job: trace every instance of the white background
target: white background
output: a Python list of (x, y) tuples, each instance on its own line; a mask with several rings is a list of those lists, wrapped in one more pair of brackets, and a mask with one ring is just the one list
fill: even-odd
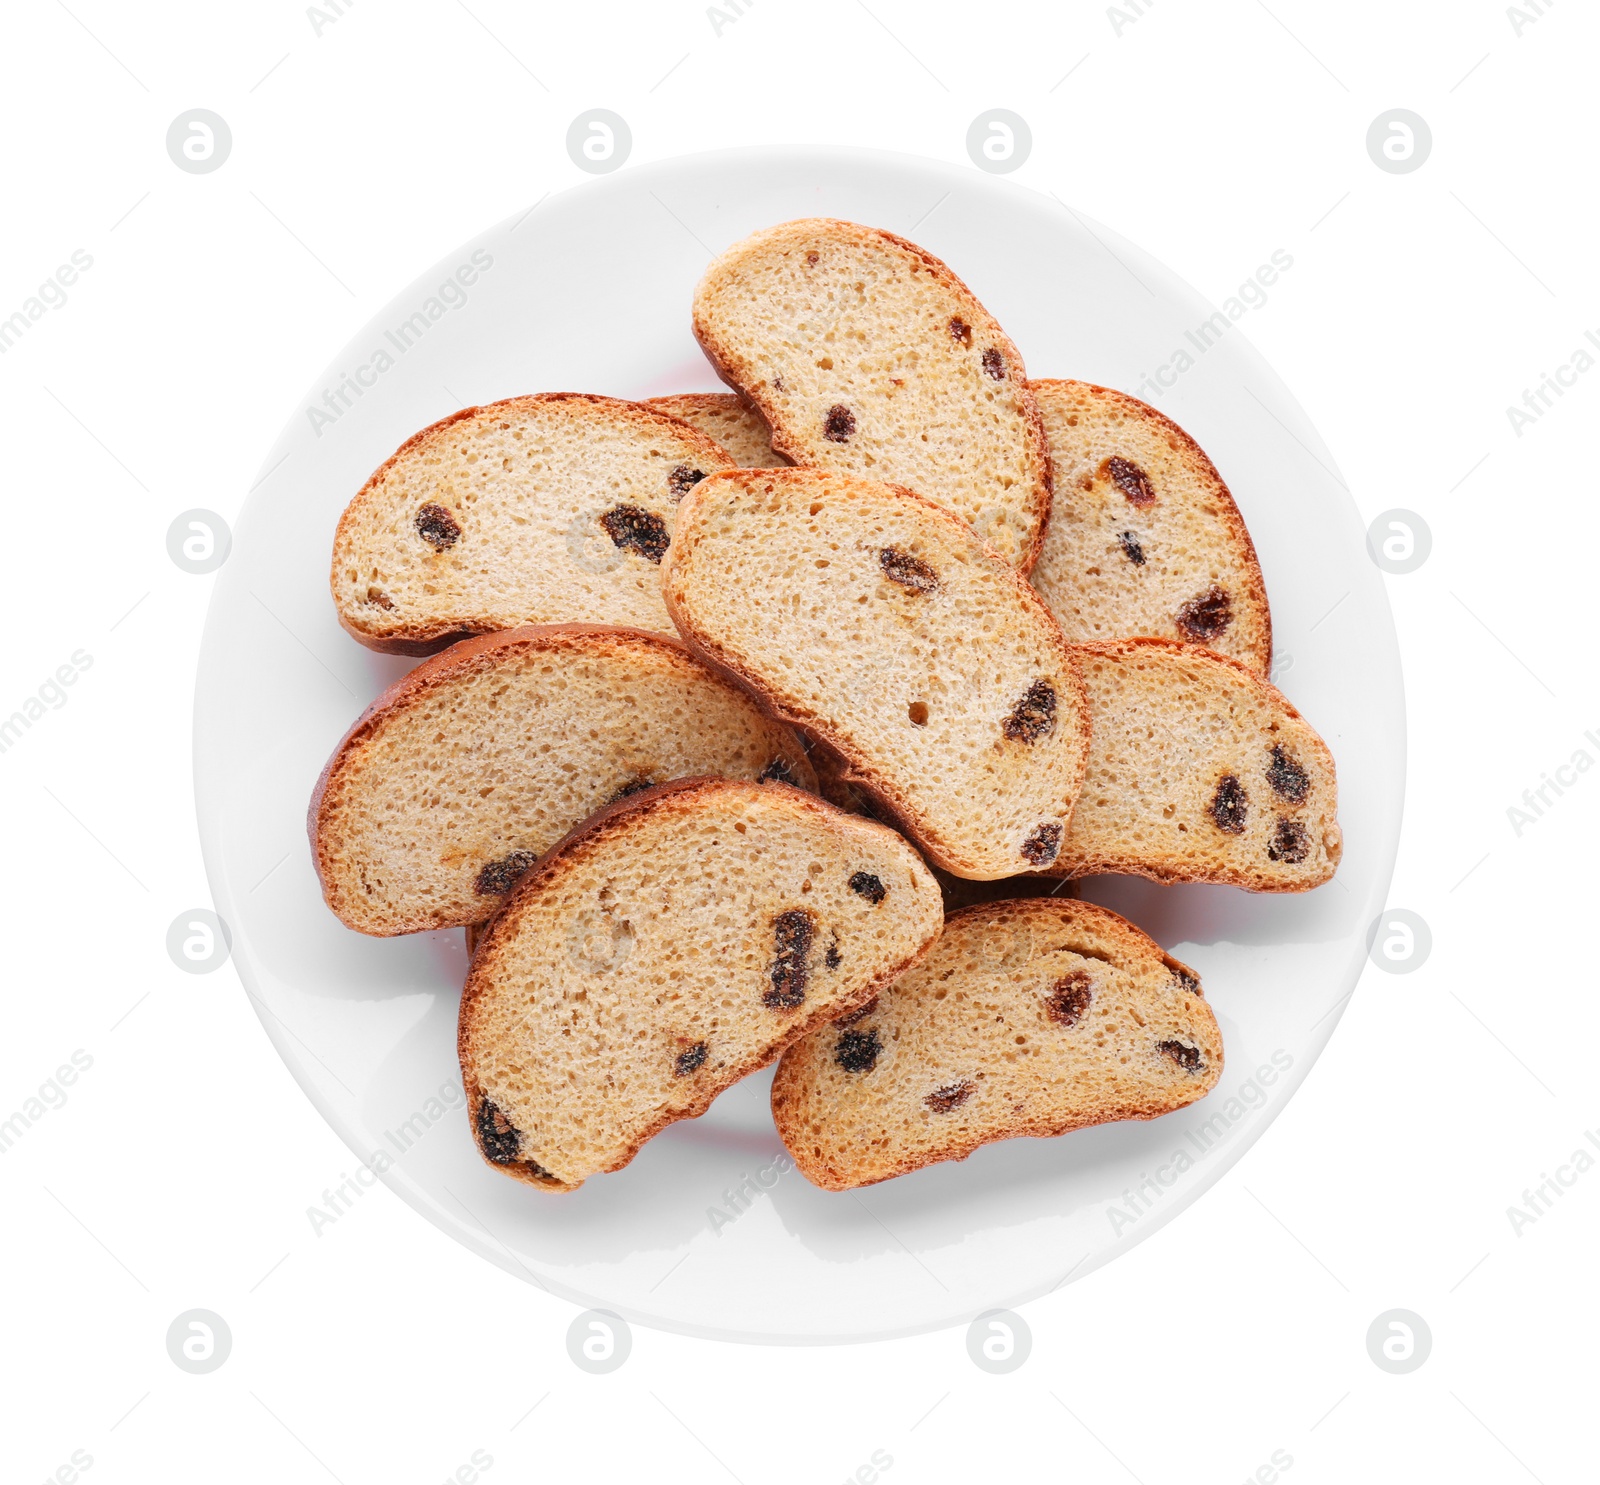
[[(957, 7), (895, 0), (758, 0), (719, 32), (699, 2), (524, 6), (504, 0), (361, 0), (318, 28), (299, 4), (14, 0), (5, 7), (0, 320), (81, 248), (94, 264), (0, 359), (8, 629), (0, 708), (7, 715), (81, 649), (93, 664), (1, 760), (11, 918), (0, 1055), (0, 1119), (17, 1109), (78, 1049), (94, 1066), (2, 1154), (0, 1474), (30, 1483), (87, 1454), (89, 1480), (442, 1482), (485, 1450), (486, 1477), (838, 1482), (884, 1450), (888, 1482), (997, 1479), (1019, 1468), (1072, 1481), (1245, 1481), (1274, 1456), (1290, 1481), (1592, 1479), (1597, 1168), (1519, 1232), (1507, 1212), (1600, 1128), (1590, 935), (1600, 771), (1588, 773), (1518, 836), (1506, 812), (1600, 731), (1595, 665), (1594, 374), (1518, 435), (1505, 411), (1600, 329), (1593, 283), (1596, 15), (1577, 4), (1409, 3), (1225, 0)], [(982, 109), (1008, 107), (1031, 124), (1034, 151), (1015, 177), (1138, 241), (1219, 302), (1280, 247), (1296, 262), (1242, 326), (1309, 409), (1367, 518), (1398, 506), (1424, 515), (1435, 547), (1420, 571), (1387, 579), (1402, 637), (1412, 727), (1407, 825), (1392, 901), (1427, 920), (1434, 949), (1412, 975), (1369, 974), (1297, 1100), (1217, 1189), (1118, 1263), (1027, 1308), (1033, 1355), (1007, 1377), (977, 1370), (958, 1331), (848, 1349), (737, 1348), (639, 1329), (621, 1370), (589, 1377), (566, 1356), (572, 1308), (470, 1256), (379, 1187), (317, 1237), (305, 1213), (352, 1165), (273, 1052), (232, 971), (191, 977), (166, 957), (167, 924), (209, 900), (195, 837), (188, 754), (193, 668), (210, 583), (167, 559), (167, 524), (192, 506), (235, 515), (271, 441), (334, 351), (422, 269), (485, 226), (586, 178), (565, 154), (567, 124), (597, 106), (629, 120), (635, 163), (728, 144), (854, 142), (964, 162), (966, 128)], [(234, 152), (214, 175), (183, 174), (165, 154), (168, 123), (199, 106), (229, 121)], [(167, 1359), (167, 1325), (196, 1306), (226, 1317), (234, 1350), (220, 1371), (191, 1377)], [(1384, 174), (1366, 155), (1368, 124), (1398, 106), (1429, 121), (1434, 152), (1415, 174)], [(1426, 1318), (1434, 1349), (1419, 1371), (1393, 1377), (1367, 1357), (1368, 1324), (1397, 1306)]]

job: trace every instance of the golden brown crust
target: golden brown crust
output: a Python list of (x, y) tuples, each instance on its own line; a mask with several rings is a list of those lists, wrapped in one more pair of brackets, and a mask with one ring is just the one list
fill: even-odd
[[(1014, 342), (968, 287), (942, 260), (917, 244), (887, 231), (835, 218), (807, 218), (781, 224), (753, 234), (736, 248), (780, 232), (802, 227), (828, 231), (861, 244), (886, 242), (916, 258), (946, 290), (964, 302), (970, 313), (986, 322), (988, 335), (1001, 347), (1007, 365), (1015, 368), (1020, 407), (1025, 418), (1040, 471), (1040, 484), (1033, 503), (1031, 536), (1015, 569), (1025, 576), (1034, 568), (1043, 545), (1053, 499), (1053, 475), (1044, 421), (1030, 391), (1024, 361)], [(693, 333), (719, 378), (759, 412), (770, 429), (773, 451), (797, 466), (815, 468), (806, 451), (786, 436), (764, 382), (743, 386), (732, 367), (731, 354), (717, 340), (704, 321), (697, 292), (692, 321)]]
[[(1151, 1120), (1184, 1106), (1155, 1099), (1136, 1109), (1124, 1105), (1092, 1107), (1054, 1116), (1018, 1117), (999, 1134), (953, 1133), (948, 1143), (924, 1154), (911, 1153), (886, 1171), (866, 1176), (815, 1156), (795, 1134), (809, 1096), (806, 1081), (809, 1071), (799, 1056), (784, 1056), (773, 1079), (770, 1102), (778, 1134), (806, 1179), (823, 1190), (842, 1191), (876, 1184), (933, 1164), (965, 1160), (978, 1149), (1001, 1140), (1023, 1137), (1050, 1138), (1112, 1120)], [(1113, 943), (1129, 958), (1156, 958), (1174, 972), (1181, 971), (1194, 981), (1198, 1020), (1209, 1034), (1208, 1089), (1219, 1080), (1225, 1062), (1220, 1031), (1198, 988), (1198, 976), (1136, 927), (1108, 909), (1084, 901), (1032, 898), (977, 905), (946, 915), (945, 934), (978, 919), (992, 923), (1049, 916), (1059, 920), (1063, 931), (1090, 929)]]
[[(319, 884), (327, 901), (330, 886), (326, 844), (329, 793), (341, 772), (390, 716), (467, 672), (490, 668), (518, 650), (581, 647), (594, 651), (640, 646), (658, 651), (683, 664), (707, 670), (680, 639), (660, 632), (611, 625), (573, 624), (526, 626), (468, 638), (414, 668), (382, 692), (350, 727), (334, 749), (315, 786), (307, 811), (307, 829)], [(760, 708), (747, 689), (712, 671), (709, 678), (737, 694), (740, 702)], [(459, 925), (429, 921), (395, 927), (388, 936)], [(802, 781), (814, 786), (814, 778)]]
[[(1301, 741), (1312, 752), (1336, 797), (1337, 779), (1335, 762), (1325, 742), (1281, 691), (1242, 662), (1206, 648), (1147, 636), (1122, 640), (1073, 645), (1075, 652), (1116, 658), (1144, 651), (1166, 652), (1189, 657), (1202, 665), (1227, 668), (1288, 719), (1304, 723), (1307, 731)], [(1104, 856), (1085, 857), (1046, 869), (1044, 875), (1077, 878), (1106, 873), (1139, 876), (1165, 885), (1198, 882), (1235, 886), (1252, 892), (1297, 893), (1311, 890), (1330, 880), (1339, 861), (1336, 854), (1326, 875), (1288, 882), (1270, 881), (1260, 874), (1238, 871), (1208, 872), (1201, 877), (1190, 867)], [(1071, 843), (1070, 829), (1063, 847), (1063, 856)], [(1336, 816), (1330, 823), (1338, 834)]]
[(706, 459), (722, 468), (737, 467), (730, 455), (710, 437), (677, 417), (646, 404), (591, 393), (553, 392), (518, 396), (460, 409), (412, 435), (376, 469), (342, 512), (335, 534), (329, 580), (340, 625), (365, 646), (379, 652), (413, 656), (432, 655), (464, 638), (494, 632), (504, 626), (487, 617), (472, 616), (443, 623), (413, 623), (380, 630), (362, 622), (339, 602), (338, 572), (352, 539), (352, 528), (365, 506), (378, 498), (377, 493), (389, 472), (397, 463), (462, 420), (503, 410), (524, 410), (532, 406), (572, 403), (607, 409), (621, 420), (670, 425), (675, 435), (697, 446)]
[[(474, 952), (460, 1003), (457, 1046), (471, 1127), (475, 1132), (484, 1094), (475, 1074), (476, 1058), (471, 1023), (476, 1004), (496, 972), (501, 944), (517, 930), (523, 905), (546, 881), (576, 865), (610, 835), (628, 830), (637, 818), (727, 791), (731, 782), (712, 776), (669, 782), (644, 790), (599, 810), (576, 827), (522, 876), (499, 912), (488, 922)], [(841, 1003), (820, 1007), (792, 1024), (770, 1051), (728, 1071), (709, 1085), (688, 1111), (667, 1111), (639, 1136), (620, 1159), (593, 1174), (608, 1174), (626, 1167), (648, 1140), (672, 1123), (701, 1116), (727, 1087), (776, 1060), (793, 1042), (863, 1005), (925, 956), (939, 937), (936, 931), (915, 953), (876, 976), (860, 993)], [(829, 820), (844, 819), (863, 831), (887, 831), (885, 827), (845, 814), (810, 794), (785, 784), (759, 786), (801, 803), (807, 811)], [(544, 1180), (515, 1166), (498, 1164), (483, 1157), (494, 1168), (543, 1189), (569, 1191), (583, 1184)]]
[[(769, 711), (829, 750), (833, 785), (853, 785), (870, 797), (877, 813), (906, 835), (938, 866), (958, 876), (971, 876), (975, 866), (952, 852), (891, 782), (878, 778), (862, 752), (847, 735), (814, 712), (785, 696), (698, 630), (691, 615), (677, 600), (671, 579), (675, 550), (670, 548), (663, 563), (663, 597), (669, 614), (690, 648), (703, 663), (759, 696)], [(1087, 689), (1073, 651), (1050, 612), (1019, 569), (1013, 567), (961, 519), (914, 490), (885, 482), (873, 482), (918, 505), (925, 517), (943, 525), (949, 535), (976, 548), (998, 574), (1002, 574), (1021, 603), (1041, 623), (1058, 658), (1062, 686), (1071, 692), (1076, 715), (1082, 719), (1081, 742), (1068, 800), (1069, 813), (1086, 776), (1091, 725)], [(725, 470), (696, 484), (679, 507), (680, 521), (689, 524), (699, 503), (714, 496), (718, 480), (747, 484), (774, 476), (773, 470)], [(857, 477), (825, 471), (797, 469), (779, 472), (787, 479), (810, 478), (835, 487), (857, 481)], [(676, 547), (678, 561), (693, 539)]]

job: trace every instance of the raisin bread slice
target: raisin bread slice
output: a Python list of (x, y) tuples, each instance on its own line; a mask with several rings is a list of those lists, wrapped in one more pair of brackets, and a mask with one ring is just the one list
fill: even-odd
[(778, 1132), (804, 1175), (824, 1190), (843, 1190), (884, 1180), (936, 1162), (963, 1159), (984, 1144), (1022, 1136), (1046, 1137), (1119, 1119), (1151, 1119), (1193, 1103), (1215, 1087), (1224, 1065), (1221, 1035), (1195, 975), (1123, 918), (1086, 902), (1031, 899), (973, 907), (952, 915), (931, 953), (863, 1009), (799, 1041), (784, 1054), (770, 1096)]
[(552, 1190), (572, 1190), (589, 1176), (625, 1167), (646, 1140), (675, 1120), (697, 1117), (733, 1082), (774, 1059), (789, 1042), (859, 1006), (920, 957), (941, 929), (938, 888), (914, 851), (896, 834), (789, 787), (704, 779), (660, 786), (623, 801), (586, 822), (524, 877), (477, 947), (460, 1006), (459, 1053), (472, 1130), (486, 1161), (521, 1180)]
[(1047, 866), (1055, 860), (1081, 779), (1087, 746), (1084, 694), (1070, 647), (1028, 583), (962, 522), (911, 491), (830, 472), (787, 469), (726, 471), (699, 484), (680, 507), (677, 539), (663, 566), (663, 592), (674, 620), (693, 649), (756, 690), (774, 710), (820, 739), (845, 765), (845, 781), (863, 786), (940, 866), (963, 878), (993, 879)]
[(575, 625), (522, 628), (467, 641), (424, 663), (379, 697), (337, 747), (319, 783), (308, 815), (313, 854), (328, 906), (349, 927), (374, 935), (390, 935), (483, 922), (501, 905), (518, 875), (576, 824), (613, 799), (671, 779), (715, 773), (735, 778), (792, 782), (812, 790), (816, 780), (797, 736), (765, 714), (748, 694), (699, 665), (676, 639), (646, 631)]
[(1052, 514), (1032, 580), (1070, 640), (1092, 642), (1151, 636), (1207, 646), (1266, 677), (1271, 666), (1271, 623), (1264, 583), (1251, 538), (1227, 487), (1208, 457), (1186, 432), (1154, 408), (1128, 395), (1082, 381), (1038, 380), (1029, 383), (1048, 433), (1054, 474)]
[(1088, 772), (1053, 874), (1126, 873), (1166, 882), (1198, 881), (1231, 884), (1254, 891), (1289, 892), (1312, 889), (1332, 877), (1342, 854), (1334, 762), (1324, 742), (1281, 693), (1240, 664), (1198, 647), (1143, 639), (1076, 648), (1088, 691), (1092, 727)]
[(966, 521), (1007, 560), (1026, 572), (1036, 559), (1050, 507), (1051, 471), (1045, 435), (1017, 348), (962, 281), (931, 253), (887, 232), (837, 220), (813, 219), (784, 223), (737, 242), (711, 264), (695, 292), (694, 331), (720, 376), (753, 404), (771, 429), (773, 449), (794, 463), (907, 485)]
[(729, 393), (688, 393), (651, 398), (646, 405), (678, 418), (703, 432), (727, 451), (741, 467), (784, 467), (786, 462), (772, 451), (770, 431), (760, 415), (739, 396)]
[(730, 455), (702, 433), (656, 409), (607, 397), (560, 393), (515, 398), (458, 412), (412, 437), (374, 474), (345, 510), (335, 536), (330, 581), (341, 624), (364, 645), (391, 653), (428, 655), (467, 635), (533, 624), (600, 622), (671, 632), (659, 594), (659, 563), (670, 541), (675, 509), (684, 492), (707, 473), (735, 465)]

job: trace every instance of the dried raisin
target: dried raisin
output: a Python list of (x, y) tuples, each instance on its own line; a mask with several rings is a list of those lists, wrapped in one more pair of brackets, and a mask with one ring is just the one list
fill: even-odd
[(897, 584), (920, 593), (929, 593), (937, 589), (939, 582), (938, 574), (930, 565), (916, 557), (893, 548), (884, 548), (879, 553), (880, 565), (885, 575)]
[(974, 1084), (969, 1080), (964, 1079), (937, 1089), (925, 1096), (924, 1103), (933, 1112), (943, 1114), (951, 1111), (967, 1101), (974, 1091)]
[(1156, 503), (1157, 495), (1146, 473), (1135, 463), (1119, 456), (1111, 456), (1104, 461), (1101, 467), (1102, 474), (1110, 478), (1131, 505), (1142, 508)]
[(1310, 776), (1294, 757), (1281, 745), (1274, 745), (1271, 751), (1271, 761), (1267, 770), (1267, 778), (1274, 791), (1281, 797), (1292, 803), (1301, 803), (1307, 796), (1310, 786)]
[(694, 485), (706, 477), (705, 471), (681, 464), (674, 467), (668, 475), (668, 482), (674, 501), (680, 501)]
[(1023, 696), (1016, 704), (1003, 724), (1004, 735), (1009, 739), (1031, 744), (1054, 730), (1057, 705), (1057, 694), (1052, 682), (1041, 679), (1032, 682)]
[(1202, 1070), (1203, 1062), (1200, 1049), (1175, 1040), (1164, 1040), (1156, 1044), (1156, 1050), (1170, 1059), (1180, 1068), (1187, 1073), (1196, 1073)]
[(1178, 964), (1173, 964), (1168, 967), (1179, 988), (1184, 991), (1203, 998), (1200, 980), (1193, 972), (1186, 967)]
[(640, 775), (626, 782), (612, 794), (606, 804), (614, 804), (633, 795), (653, 787), (653, 782), (649, 777)]
[(845, 1071), (851, 1073), (865, 1073), (873, 1070), (881, 1051), (881, 1042), (876, 1028), (863, 1031), (848, 1030), (842, 1033), (836, 1046), (835, 1061)]
[(775, 954), (769, 973), (771, 987), (763, 993), (763, 1003), (773, 1009), (794, 1008), (804, 1001), (810, 970), (807, 962), (815, 935), (815, 923), (811, 914), (803, 910), (787, 910), (773, 919)]
[(784, 758), (778, 757), (770, 761), (761, 771), (758, 776), (758, 783), (776, 782), (794, 784), (796, 780), (792, 768)]
[(983, 352), (981, 362), (983, 369), (988, 376), (997, 381), (1004, 381), (1006, 373), (1004, 358), (998, 349), (990, 348)]
[(510, 891), (517, 881), (537, 861), (537, 853), (527, 850), (514, 850), (503, 858), (487, 863), (479, 872), (474, 882), (474, 892), (479, 895), (501, 895)]
[(825, 953), (825, 965), (830, 971), (838, 969), (843, 961), (836, 934)]
[(1034, 866), (1044, 866), (1054, 861), (1059, 852), (1063, 831), (1062, 824), (1050, 822), (1039, 825), (1021, 846), (1021, 855)]
[(1064, 1027), (1071, 1027), (1080, 1020), (1089, 1007), (1092, 997), (1092, 980), (1085, 971), (1075, 971), (1056, 982), (1046, 999), (1046, 1011), (1051, 1020)]
[(824, 425), (824, 436), (829, 442), (846, 443), (856, 430), (856, 417), (848, 407), (842, 404), (834, 404), (827, 412)]
[(857, 871), (850, 878), (848, 884), (851, 890), (875, 905), (882, 902), (887, 894), (887, 889), (879, 877), (869, 872)]
[(440, 552), (453, 546), (463, 531), (449, 510), (435, 503), (427, 503), (420, 507), (414, 521), (415, 528), (424, 541)]
[(660, 563), (670, 543), (670, 535), (662, 518), (637, 506), (619, 505), (601, 515), (600, 522), (606, 533), (617, 547), (633, 551), (654, 564)]
[(1176, 616), (1176, 624), (1181, 633), (1193, 643), (1204, 644), (1215, 638), (1226, 630), (1232, 620), (1231, 603), (1228, 595), (1221, 587), (1214, 586), (1205, 593), (1182, 604)]
[(952, 317), (949, 323), (949, 329), (952, 339), (962, 346), (967, 347), (971, 345), (972, 333), (970, 325), (958, 317)]
[(1133, 531), (1125, 531), (1119, 535), (1118, 540), (1119, 545), (1127, 559), (1136, 565), (1143, 566), (1147, 560), (1142, 545)]
[(1303, 824), (1281, 817), (1277, 822), (1266, 852), (1270, 860), (1293, 865), (1303, 862), (1310, 852), (1310, 841)]
[(708, 1043), (701, 1041), (680, 1052), (674, 1061), (674, 1075), (680, 1077), (688, 1076), (699, 1069), (705, 1063), (708, 1052)]
[(520, 1152), (523, 1137), (496, 1104), (487, 1098), (482, 1098), (477, 1114), (476, 1126), (479, 1143), (485, 1155), (494, 1163), (502, 1165), (514, 1163)]
[(1248, 797), (1238, 778), (1230, 774), (1222, 777), (1218, 784), (1209, 808), (1210, 813), (1218, 829), (1225, 833), (1235, 835), (1243, 833), (1246, 825), (1248, 809)]

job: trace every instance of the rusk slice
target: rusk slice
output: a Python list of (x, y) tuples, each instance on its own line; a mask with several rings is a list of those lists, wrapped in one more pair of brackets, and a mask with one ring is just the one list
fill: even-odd
[(592, 1175), (622, 1168), (650, 1136), (676, 1120), (698, 1116), (733, 1082), (772, 1060), (791, 1041), (857, 1007), (920, 957), (941, 928), (938, 887), (916, 853), (896, 833), (788, 787), (705, 779), (667, 785), (633, 796), (586, 822), (525, 876), (476, 949), (460, 1008), (459, 1051), (472, 1128), (486, 1161), (512, 1176), (551, 1190), (570, 1190)]
[(1129, 923), (1107, 910), (1077, 900), (1029, 899), (973, 907), (952, 915), (930, 954), (862, 1010), (808, 1036), (786, 1051), (772, 1086), (772, 1109), (780, 1136), (808, 1180), (828, 1190), (865, 1186), (940, 1161), (962, 1159), (984, 1144), (1020, 1136), (1051, 1136), (1113, 1120), (1153, 1118), (1195, 1102), (1216, 1085), (1223, 1067), (1222, 1038), (1194, 974)]
[(1205, 646), (1267, 676), (1273, 640), (1264, 583), (1252, 541), (1227, 487), (1203, 450), (1185, 431), (1151, 406), (1120, 392), (1078, 381), (1036, 380), (1029, 383), (1048, 433), (1054, 473), (1053, 511), (1032, 581), (1071, 641), (1097, 642), (1149, 636)]
[(770, 432), (763, 420), (741, 397), (730, 393), (685, 393), (649, 399), (646, 405), (680, 419), (709, 436), (730, 454), (741, 467), (784, 467), (785, 461), (772, 451)]
[(1334, 875), (1342, 850), (1333, 759), (1320, 737), (1277, 690), (1241, 665), (1202, 648), (1148, 639), (1076, 648), (1089, 696), (1092, 735), (1087, 775), (1053, 874), (1073, 876), (1102, 872), (1142, 875), (1159, 881), (1228, 883), (1255, 891), (1292, 892), (1316, 887)]
[(755, 689), (775, 711), (809, 731), (842, 762), (843, 780), (868, 790), (940, 866), (965, 878), (999, 878), (1049, 866), (1057, 856), (1087, 756), (1084, 697), (1071, 649), (1032, 588), (962, 522), (909, 490), (833, 473), (790, 469), (726, 471), (699, 484), (680, 507), (677, 538), (663, 566), (663, 592), (673, 618), (693, 649)]
[(522, 397), (460, 411), (412, 437), (373, 475), (338, 522), (330, 581), (342, 625), (374, 650), (428, 655), (464, 636), (532, 624), (595, 622), (671, 631), (659, 594), (659, 562), (670, 541), (676, 504), (696, 481), (735, 462), (719, 445), (681, 421), (644, 405), (603, 397), (564, 393)]
[(938, 258), (893, 234), (843, 221), (809, 218), (766, 229), (732, 246), (713, 262), (695, 291), (694, 332), (721, 377), (753, 403), (771, 430), (772, 448), (797, 464), (907, 485), (967, 522), (1007, 560), (1026, 571), (1035, 561), (1050, 508), (1051, 473), (1045, 436), (1017, 349), (972, 293)]
[(579, 822), (616, 798), (673, 779), (714, 773), (749, 780), (778, 780), (815, 788), (815, 776), (796, 735), (764, 713), (746, 692), (707, 671), (674, 639), (646, 631), (577, 625), (524, 628), (469, 640), (424, 663), (380, 696), (340, 743), (320, 780), (308, 817), (313, 851), (326, 902), (347, 926), (377, 936), (480, 923), (498, 909), (521, 872)]

